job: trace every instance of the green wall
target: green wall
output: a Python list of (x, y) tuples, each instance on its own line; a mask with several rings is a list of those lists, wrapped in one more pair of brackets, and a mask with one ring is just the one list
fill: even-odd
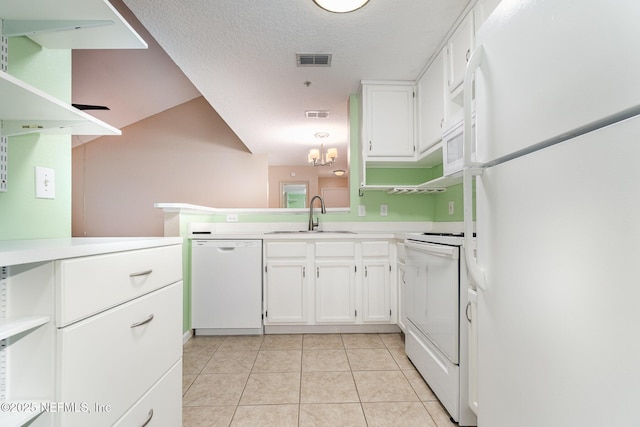
[[(27, 135), (8, 138), (8, 192), (0, 192), (0, 240), (71, 237), (71, 136), (45, 135), (35, 133)], [(71, 102), (71, 50), (45, 50), (24, 36), (9, 39), (9, 73), (65, 102)], [(55, 169), (55, 199), (35, 199), (35, 165)], [(12, 102), (4, 99), (0, 102)]]

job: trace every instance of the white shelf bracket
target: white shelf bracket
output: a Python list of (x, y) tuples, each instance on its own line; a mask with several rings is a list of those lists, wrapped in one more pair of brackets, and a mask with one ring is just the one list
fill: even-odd
[[(7, 180), (8, 182), (8, 142), (7, 138), (2, 136), (0, 139), (0, 192), (6, 192), (8, 188)], [(3, 35), (3, 22), (0, 18), (0, 72), (8, 72), (8, 38)], [(0, 132), (2, 129), (2, 123), (0, 120)]]
[[(0, 401), (5, 401), (7, 397), (7, 353), (6, 349), (8, 340), (4, 339), (0, 341)], [(0, 318), (7, 318), (8, 300), (7, 292), (8, 290), (8, 268), (4, 266), (0, 266)]]

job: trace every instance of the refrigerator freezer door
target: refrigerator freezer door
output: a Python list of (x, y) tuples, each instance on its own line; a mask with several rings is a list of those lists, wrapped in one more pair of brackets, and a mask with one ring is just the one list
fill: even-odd
[(476, 45), (484, 48), (484, 60), (476, 74), (476, 121), (478, 140), (478, 161), (487, 162), (638, 105), (640, 98), (640, 27), (637, 20), (640, 15), (640, 2), (636, 1), (568, 0), (503, 0), (476, 35)]
[(640, 282), (638, 271), (640, 256), (640, 199), (638, 191), (640, 180), (640, 118), (635, 118), (487, 169), (477, 180), (478, 259), (485, 272), (486, 288), (478, 291), (478, 426), (640, 426), (640, 411), (635, 409), (640, 395), (640, 347), (637, 303), (640, 299)]

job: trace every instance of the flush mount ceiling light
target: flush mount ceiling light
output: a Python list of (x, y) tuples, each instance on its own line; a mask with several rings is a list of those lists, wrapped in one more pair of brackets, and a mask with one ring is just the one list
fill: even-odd
[[(325, 154), (324, 144), (321, 144), (320, 149), (310, 149), (308, 156), (308, 162), (314, 166), (331, 166), (334, 162), (337, 157), (337, 148), (328, 148)], [(325, 138), (329, 136), (329, 134), (325, 132), (319, 132), (314, 135), (317, 138), (321, 139)]]
[(344, 175), (345, 175), (346, 171), (342, 169), (338, 169), (333, 171), (334, 175), (340, 177)]
[(328, 11), (338, 13), (344, 13), (351, 12), (360, 8), (367, 4), (369, 0), (312, 0), (320, 7)]

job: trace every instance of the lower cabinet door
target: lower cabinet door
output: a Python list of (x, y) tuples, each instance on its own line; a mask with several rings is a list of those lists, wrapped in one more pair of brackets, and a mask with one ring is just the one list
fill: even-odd
[(315, 303), (315, 314), (317, 323), (354, 323), (356, 320), (355, 297), (355, 263), (352, 259), (343, 261), (337, 260), (329, 261), (323, 260), (316, 262)]
[(124, 416), (115, 423), (114, 427), (144, 426), (153, 427), (180, 427), (182, 423), (182, 358), (124, 415)]
[(74, 410), (65, 410), (57, 414), (57, 425), (66, 427), (79, 426), (111, 426), (136, 402), (182, 357), (182, 282), (178, 282), (114, 308), (58, 330), (57, 386), (56, 401), (77, 404)]

